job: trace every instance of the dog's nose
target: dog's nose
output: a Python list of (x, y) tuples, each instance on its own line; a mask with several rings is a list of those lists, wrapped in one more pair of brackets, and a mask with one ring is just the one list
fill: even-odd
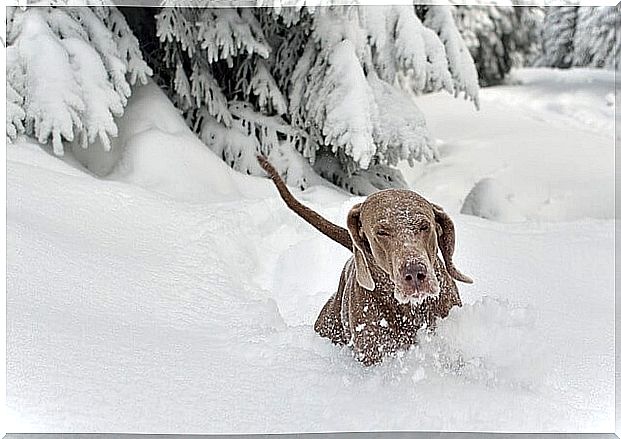
[(404, 266), (402, 271), (403, 277), (406, 283), (418, 286), (425, 281), (427, 274), (427, 269), (425, 265), (419, 262), (413, 263), (408, 261)]

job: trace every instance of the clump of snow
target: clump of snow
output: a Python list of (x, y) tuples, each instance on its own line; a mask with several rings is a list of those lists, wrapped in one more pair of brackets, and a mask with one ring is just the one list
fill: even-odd
[(434, 158), (434, 151), (430, 148), (427, 130), (424, 117), (410, 96), (380, 79), (374, 74), (370, 74), (368, 80), (374, 94), (374, 98), (378, 108), (383, 109), (390, 107), (391, 111), (379, 111), (377, 115), (375, 139), (383, 163), (394, 164), (403, 159), (407, 160), (411, 163), (415, 161), (427, 161)]
[(334, 153), (340, 148), (364, 169), (368, 167), (376, 151), (376, 147), (373, 141), (373, 123), (378, 117), (378, 107), (373, 97), (373, 91), (366, 79), (360, 62), (356, 56), (355, 47), (349, 40), (344, 40), (334, 46), (329, 57), (329, 67), (327, 68), (325, 82), (322, 86), (323, 90), (319, 95), (319, 99), (326, 99), (325, 120), (323, 131), (326, 144), (331, 145)]
[(74, 140), (74, 125), (79, 129), (83, 125), (79, 115), (83, 113), (85, 106), (81, 92), (76, 86), (76, 74), (71, 67), (68, 54), (46, 23), (44, 13), (34, 8), (21, 17), (21, 28), (15, 44), (9, 48), (17, 53), (15, 65), (9, 66), (10, 70), (19, 70), (25, 77), (23, 89), (28, 92), (24, 98), (25, 123), (40, 143), (44, 143), (51, 137), (54, 152), (60, 156), (63, 152), (62, 139)]
[(62, 40), (62, 44), (74, 65), (74, 73), (84, 95), (89, 97), (84, 100), (85, 104), (84, 117), (83, 115), (84, 130), (81, 141), (81, 146), (85, 149), (98, 138), (106, 151), (111, 150), (110, 137), (115, 137), (118, 133), (113, 116), (122, 116), (124, 103), (120, 96), (115, 91), (112, 85), (109, 81), (109, 77), (98, 53), (86, 42), (78, 38), (66, 38)]
[(436, 31), (440, 39), (445, 44), (446, 56), (448, 63), (454, 82), (454, 92), (456, 96), (463, 91), (465, 98), (472, 100), (477, 108), (479, 107), (479, 90), (478, 77), (475, 65), (471, 55), (464, 41), (461, 37), (452, 16), (452, 5), (440, 5), (430, 8), (425, 18), (424, 23), (427, 27)]
[[(537, 309), (502, 299), (483, 296), (472, 303), (467, 304), (457, 313), (453, 313), (446, 319), (440, 322), (434, 334), (422, 333), (415, 355), (430, 356), (433, 365), (443, 372), (470, 376), (494, 384), (501, 380), (528, 387), (543, 385), (540, 381), (532, 381), (535, 374), (542, 381), (547, 369), (552, 368), (553, 362), (549, 342), (535, 331), (537, 326), (543, 323)], [(524, 362), (528, 362), (528, 367), (524, 367)]]
[(114, 6), (53, 8), (41, 6), (30, 8), (8, 7), (7, 12), (7, 78), (10, 92), (7, 119), (7, 133), (12, 140), (22, 130), (42, 143), (50, 142), (54, 153), (60, 156), (64, 154), (63, 141), (72, 142), (77, 137), (85, 149), (96, 140), (107, 150), (111, 149), (110, 138), (118, 135), (114, 117), (120, 116), (131, 92), (131, 86), (139, 79), (143, 85), (152, 72), (142, 58), (137, 40), (133, 35), (122, 15)]
[(509, 193), (501, 184), (492, 178), (484, 178), (478, 182), (467, 195), (460, 211), (463, 214), (472, 215), (491, 220), (506, 222), (519, 220), (523, 219), (512, 202), (513, 195)]

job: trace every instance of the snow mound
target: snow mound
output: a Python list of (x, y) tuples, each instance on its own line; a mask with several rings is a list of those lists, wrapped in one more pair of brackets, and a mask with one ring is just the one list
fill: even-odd
[[(483, 296), (474, 303), (466, 304), (457, 312), (452, 312), (447, 319), (440, 321), (435, 333), (419, 334), (420, 342), (413, 355), (422, 360), (426, 360), (425, 364), (442, 374), (447, 373), (461, 376), (470, 380), (480, 381), (489, 385), (505, 384), (530, 387), (541, 385), (541, 381), (533, 380), (533, 375), (541, 379), (553, 361), (548, 352), (547, 341), (534, 329), (542, 323), (538, 321), (541, 317), (533, 307), (509, 302), (508, 300)], [(528, 367), (524, 367), (524, 361), (528, 361)]]
[(123, 151), (119, 161), (108, 178), (134, 184), (150, 190), (188, 201), (206, 201), (227, 200), (240, 197), (235, 181), (236, 176), (232, 170), (194, 135), (165, 95), (153, 82), (137, 88), (132, 99), (126, 109), (127, 116), (119, 122), (119, 136), (115, 141)]
[(512, 202), (513, 195), (509, 193), (502, 185), (492, 178), (484, 178), (478, 182), (468, 194), (465, 199), (460, 212), (464, 214), (476, 216), (487, 219), (503, 222), (519, 221), (523, 219)]

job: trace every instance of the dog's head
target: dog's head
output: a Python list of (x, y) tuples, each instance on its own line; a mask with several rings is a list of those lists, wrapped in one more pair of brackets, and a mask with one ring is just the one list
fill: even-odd
[(394, 297), (401, 303), (418, 304), (428, 296), (438, 296), (440, 289), (437, 275), (433, 269), (438, 247), (442, 253), (447, 271), (455, 279), (463, 282), (472, 283), (471, 279), (461, 273), (453, 266), (452, 259), (455, 243), (454, 223), (441, 207), (429, 202), (413, 191), (390, 189), (371, 194), (363, 203), (355, 205), (348, 214), (347, 225), (352, 239), (357, 281), (362, 287), (371, 291), (375, 289), (375, 283), (370, 270), (370, 263), (373, 262), (386, 273), (395, 286)]

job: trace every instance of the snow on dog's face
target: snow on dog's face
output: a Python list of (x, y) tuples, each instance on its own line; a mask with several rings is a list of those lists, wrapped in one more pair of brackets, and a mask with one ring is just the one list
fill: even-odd
[(454, 230), (453, 223), (443, 210), (412, 191), (391, 189), (378, 192), (371, 195), (362, 203), (355, 205), (349, 213), (347, 224), (353, 243), (354, 261), (356, 265), (356, 277), (359, 284), (366, 289), (375, 290), (375, 280), (372, 275), (372, 267), (376, 266), (387, 274), (389, 278), (394, 284), (394, 297), (398, 302), (416, 305), (428, 297), (436, 297), (440, 290), (437, 276), (434, 270), (434, 264), (439, 244), (449, 273), (455, 278), (466, 282), (470, 280), (453, 268), (451, 259), (454, 246)]

